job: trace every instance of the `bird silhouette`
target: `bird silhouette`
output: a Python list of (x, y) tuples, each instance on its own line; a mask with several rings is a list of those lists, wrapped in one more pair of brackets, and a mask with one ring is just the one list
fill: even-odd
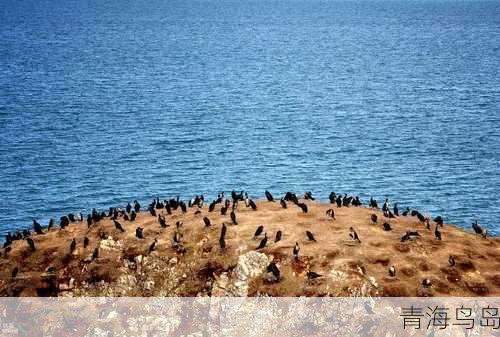
[(125, 231), (122, 225), (117, 221), (113, 219), (113, 221), (115, 228), (122, 232), (122, 233), (125, 232)]
[(309, 241), (313, 241), (316, 242), (316, 240), (312, 232), (308, 231), (306, 231), (306, 235)]
[(296, 242), (294, 247), (293, 250), (293, 256), (295, 260), (298, 260), (299, 256), (300, 248), (298, 242)]
[(75, 251), (76, 247), (76, 240), (77, 239), (73, 238), (70, 244), (70, 253), (73, 253)]
[(284, 199), (280, 199), (280, 204), (283, 209), (286, 209), (287, 207), (286, 201)]
[(264, 227), (265, 226), (262, 225), (258, 226), (254, 234), (254, 237), (252, 238), (256, 239), (256, 237), (257, 237), (261, 234), (262, 234)]
[(304, 213), (308, 213), (308, 208), (306, 204), (304, 203), (298, 203), (297, 205), (300, 209), (301, 207), (302, 212)]
[(272, 194), (268, 191), (266, 189), (265, 194), (265, 195), (268, 201), (270, 202), (274, 202), (274, 198)]
[(262, 249), (266, 247), (268, 238), (267, 237), (267, 233), (265, 233), (265, 235), (263, 239), (261, 241), (258, 247), (257, 246), (257, 250)]
[(234, 211), (231, 211), (230, 216), (231, 219), (233, 224), (236, 225), (238, 225), (237, 218), (236, 220), (236, 215)]
[(280, 241), (282, 238), (282, 231), (280, 230), (278, 230), (276, 234), (275, 241), (275, 243)]

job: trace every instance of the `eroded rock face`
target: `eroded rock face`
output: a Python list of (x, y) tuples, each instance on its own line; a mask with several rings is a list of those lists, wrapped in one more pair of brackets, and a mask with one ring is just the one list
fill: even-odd
[(212, 289), (212, 296), (239, 296), (237, 297), (247, 296), (250, 279), (261, 275), (265, 270), (270, 261), (270, 260), (265, 254), (254, 251), (251, 251), (239, 256), (237, 265), (231, 275), (226, 272), (222, 273), (218, 278), (217, 276)]

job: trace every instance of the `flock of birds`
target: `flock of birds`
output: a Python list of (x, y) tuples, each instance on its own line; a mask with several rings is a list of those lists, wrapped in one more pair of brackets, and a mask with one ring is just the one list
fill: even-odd
[[(110, 218), (116, 230), (122, 233), (126, 232), (123, 221), (134, 222), (141, 211), (141, 204), (136, 200), (122, 208), (109, 207), (108, 213), (94, 209), (85, 217), (81, 212), (77, 216), (70, 214), (62, 216), (59, 221), (59, 229), (63, 230), (72, 223), (85, 221), (89, 230), (105, 218)], [(160, 228), (166, 228), (170, 226), (167, 222), (166, 215), (170, 215), (177, 210), (185, 214), (190, 207), (195, 209), (194, 214), (201, 214), (201, 209), (205, 202), (204, 195), (197, 195), (186, 204), (179, 197), (161, 201), (157, 197), (148, 205), (147, 210), (152, 217), (156, 218)], [(229, 212), (232, 225), (238, 225), (237, 212), (240, 203), (244, 203), (245, 207), (257, 210), (257, 205), (244, 191), (238, 192), (232, 190), (230, 197), (226, 197), (224, 192), (220, 193), (217, 198), (209, 203), (208, 212), (214, 212), (217, 205), (221, 205), (220, 214), (225, 216)], [(33, 252), (37, 250), (32, 235), (42, 235), (56, 226), (54, 220), (50, 219), (46, 228), (33, 219), (33, 231), (27, 230), (18, 231), (13, 234), (7, 233), (3, 246), (4, 250), (4, 257), (8, 257), (13, 242), (17, 240), (25, 240), (29, 250)], [(397, 202), (391, 210), (389, 200), (386, 198), (381, 209), (385, 218), (395, 218), (401, 216), (414, 216), (430, 230), (431, 226), (431, 219), (425, 216), (418, 211), (407, 208), (400, 213)], [(332, 192), (329, 196), (330, 203), (338, 208), (363, 205), (358, 196), (343, 195)], [(306, 203), (300, 201), (296, 194), (291, 192), (287, 192), (279, 201), (282, 208), (297, 206), (303, 213), (308, 213), (308, 207)], [(182, 221), (177, 220), (171, 241), (174, 249), (179, 253), (185, 253), (186, 249), (184, 245), (181, 229), (183, 225)], [(269, 238), (262, 224), (256, 228), (252, 240), (260, 240), (255, 249), (260, 250), (267, 246)], [(434, 235), (436, 240), (443, 240), (441, 232), (444, 222), (440, 215), (432, 219), (435, 224)], [(267, 266), (267, 271), (277, 283), (281, 278), (280, 270), (274, 261)], [(219, 247), (222, 252), (226, 250), (226, 243), (227, 225), (222, 223), (219, 239)], [(481, 226), (476, 220), (472, 225), (474, 232), (485, 239), (489, 232)], [(401, 238), (401, 243), (421, 236), (416, 230), (406, 232)], [(349, 227), (349, 237), (354, 243), (361, 244), (360, 237), (354, 228)], [(300, 252), (300, 244), (296, 241), (292, 251), (292, 256), (295, 261), (299, 260)], [(135, 230), (135, 237), (139, 240), (145, 240), (144, 229), (138, 226)], [(308, 269), (307, 274), (308, 279), (315, 279), (323, 276), (318, 273)], [(77, 241), (74, 237), (69, 244), (69, 253), (73, 253), (77, 248)], [(324, 215), (335, 221), (335, 208), (329, 208)], [(306, 230), (305, 235), (307, 240), (314, 243), (316, 239), (313, 232)], [(156, 237), (148, 246), (149, 253), (154, 252), (158, 241)], [(202, 218), (204, 227), (208, 228), (213, 226), (211, 220), (206, 216)], [(371, 197), (368, 206), (373, 209), (379, 209), (378, 202)], [(94, 249), (90, 260), (99, 259), (99, 244)], [(265, 195), (268, 202), (277, 202), (272, 193), (266, 190)], [(282, 239), (283, 231), (279, 230), (275, 233), (274, 242), (278, 242)], [(310, 200), (315, 200), (311, 192), (305, 192), (301, 199)], [(396, 276), (396, 266), (390, 266), (387, 273), (392, 277)], [(391, 226), (388, 221), (384, 221), (382, 226), (385, 231), (392, 231)], [(378, 216), (374, 212), (369, 220), (374, 224), (379, 222)], [(105, 231), (99, 230), (99, 239), (105, 239), (109, 236)], [(83, 247), (87, 248), (90, 244), (90, 240), (86, 235), (83, 240)], [(430, 287), (431, 283), (430, 279), (423, 279), (422, 287)], [(12, 278), (16, 278), (19, 268), (15, 267), (12, 271)], [(449, 259), (450, 266), (455, 266), (455, 259), (450, 254)]]

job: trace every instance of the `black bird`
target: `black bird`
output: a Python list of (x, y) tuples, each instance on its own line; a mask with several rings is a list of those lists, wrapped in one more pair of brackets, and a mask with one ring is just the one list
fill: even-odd
[(334, 220), (336, 220), (334, 210), (332, 209), (328, 209), (326, 212), (326, 216), (328, 216), (332, 218)]
[(455, 258), (451, 255), (450, 254), (448, 261), (450, 266), (452, 267), (456, 265), (456, 263)]
[(389, 269), (389, 276), (391, 277), (395, 277), (396, 275), (396, 270), (394, 266), (391, 266)]
[(406, 209), (402, 214), (402, 216), (408, 216), (410, 213), (410, 209), (408, 206)]
[(227, 227), (223, 222), (222, 230), (221, 228), (221, 233), (219, 239), (219, 245), (222, 251), (223, 250), (224, 250), (226, 246), (225, 238), (227, 229)]
[(479, 224), (477, 220), (473, 223), (472, 222), (472, 227), (475, 233), (481, 235), (483, 234), (484, 230)]
[(422, 281), (422, 285), (424, 288), (428, 288), (431, 287), (432, 283), (430, 279), (426, 278)]
[(158, 216), (158, 221), (160, 225), (161, 228), (166, 228), (167, 226), (167, 224), (165, 218), (161, 215)]
[(296, 242), (294, 247), (293, 250), (293, 256), (295, 260), (298, 260), (299, 256), (300, 248), (298, 244), (298, 242)]
[(137, 213), (141, 212), (140, 211), (140, 207), (141, 207), (138, 201), (136, 200), (134, 200), (134, 211)]
[(200, 210), (196, 210), (194, 213), (195, 215), (200, 214), (201, 214), (201, 211)]
[(438, 224), (438, 225), (443, 226), (443, 218), (441, 216), (438, 216), (432, 220)]
[(171, 215), (172, 213), (171, 207), (169, 202), (166, 202), (165, 205), (165, 209), (167, 212), (167, 214)]
[(231, 211), (230, 216), (231, 219), (234, 225), (238, 225), (235, 212), (233, 211)]
[(225, 250), (226, 246), (225, 238), (221, 237), (219, 240), (219, 245), (221, 250)]
[(176, 223), (176, 228), (178, 229), (182, 227), (183, 223), (184, 222), (178, 221)]
[(312, 280), (320, 277), (323, 276), (313, 271), (308, 271), (307, 274), (307, 278), (310, 280)]
[(137, 212), (136, 214), (135, 210), (132, 210), (130, 217), (130, 221), (134, 221), (136, 220)]
[(329, 196), (330, 203), (334, 204), (336, 201), (336, 196), (335, 192), (331, 192)]
[(270, 192), (266, 190), (265, 193), (265, 195), (268, 201), (270, 202), (274, 202), (274, 199), (271, 193)]
[(155, 238), (153, 242), (150, 244), (149, 249), (149, 253), (153, 252), (156, 248), (157, 238)]
[(419, 212), (418, 211), (416, 215), (417, 217), (420, 222), (425, 222), (426, 218)]
[(86, 237), (85, 236), (83, 244), (84, 248), (86, 248), (89, 244), (89, 239), (90, 238)]
[(30, 238), (28, 238), (30, 237), (26, 238), (26, 240), (32, 252), (33, 250), (33, 253), (36, 249), (34, 241)]
[(267, 234), (266, 232), (264, 237), (261, 241), (258, 247), (257, 246), (257, 250), (261, 249), (265, 247), (266, 247), (268, 238), (267, 239)]
[(395, 216), (399, 216), (399, 210), (397, 206), (399, 204), (395, 203), (393, 208), (393, 212)]
[(126, 206), (126, 212), (129, 213), (131, 212), (132, 207), (130, 203), (129, 202)]
[(442, 238), (441, 233), (439, 230), (439, 225), (436, 225), (434, 233), (437, 240), (441, 241)]
[(389, 207), (389, 204), (388, 199), (385, 199), (385, 201), (382, 208), (382, 211), (387, 212)]
[(87, 216), (87, 227), (90, 228), (92, 224), (92, 218), (90, 214)]
[(156, 217), (156, 211), (154, 207), (149, 207), (149, 209), (150, 215)]
[(304, 193), (304, 199), (309, 200), (310, 200), (314, 201), (316, 199), (312, 196), (312, 192), (310, 191), (308, 191)]
[(51, 218), (49, 221), (48, 225), (47, 230), (50, 230), (54, 225), (54, 219)]
[(143, 232), (143, 228), (139, 227), (136, 228), (136, 232), (135, 234), (138, 239), (144, 239)]
[(280, 241), (282, 238), (282, 231), (280, 230), (278, 230), (276, 234), (275, 241), (275, 243)]
[(37, 234), (43, 234), (42, 227), (36, 220), (33, 220), (33, 226), (34, 230), (36, 233)]
[(357, 233), (353, 228), (354, 227), (350, 227), (350, 231), (349, 235), (353, 240), (359, 242), (357, 243), (361, 243), (361, 242)]
[(69, 213), (71, 214), (68, 214), (68, 218), (72, 223), (76, 221), (75, 217), (73, 213)]
[(73, 253), (75, 251), (76, 247), (76, 240), (77, 239), (73, 238), (70, 244), (70, 253)]
[(408, 231), (401, 237), (400, 241), (403, 242), (410, 240), (411, 238)]
[(124, 213), (123, 216), (124, 221), (129, 221), (130, 219), (127, 213)]
[(225, 238), (227, 230), (227, 227), (225, 223), (223, 223), (222, 226), (221, 231), (220, 238)]
[(342, 198), (339, 194), (339, 196), (337, 196), (336, 203), (338, 208), (341, 208), (342, 206)]
[(113, 219), (113, 221), (115, 228), (122, 232), (122, 233), (125, 232), (125, 231), (122, 225), (117, 221)]
[(69, 225), (69, 220), (67, 216), (62, 216), (60, 219), (60, 228), (63, 229)]
[(308, 212), (308, 208), (306, 204), (304, 203), (298, 203), (297, 206), (300, 207), (303, 213), (307, 213)]
[(258, 226), (255, 232), (253, 239), (256, 239), (263, 231), (264, 227), (265, 226), (262, 225)]
[(221, 215), (226, 215), (227, 213), (228, 207), (224, 206), (222, 206), (220, 211)]
[(248, 203), (249, 205), (252, 209), (252, 210), (256, 211), (257, 210), (257, 206), (253, 200), (252, 199), (248, 199)]
[(216, 205), (216, 201), (212, 201), (209, 205), (208, 211), (210, 212), (214, 211)]
[(179, 204), (180, 207), (182, 212), (185, 213), (187, 212), (187, 208), (185, 203), (182, 201), (180, 201)]
[(371, 216), (371, 220), (373, 223), (377, 223), (378, 218), (376, 214), (372, 214)]
[(16, 267), (14, 267), (11, 273), (11, 278), (15, 278), (17, 275), (19, 271), (19, 269), (16, 265)]
[(313, 241), (316, 242), (316, 240), (312, 232), (308, 231), (306, 231), (306, 235), (309, 241)]
[(280, 204), (283, 209), (286, 209), (287, 207), (286, 201), (284, 199), (280, 199)]
[(392, 229), (392, 228), (389, 223), (385, 222), (384, 221), (383, 227), (384, 231), (391, 231)]
[(204, 216), (203, 221), (205, 225), (205, 227), (209, 227), (211, 226), (211, 222), (209, 218), (207, 217), (205, 217)]
[(280, 272), (274, 261), (271, 261), (267, 267), (266, 269), (268, 273), (272, 273), (276, 281), (280, 280)]
[(99, 256), (99, 249), (100, 248), (96, 247), (93, 252), (92, 256), (92, 260), (97, 259)]

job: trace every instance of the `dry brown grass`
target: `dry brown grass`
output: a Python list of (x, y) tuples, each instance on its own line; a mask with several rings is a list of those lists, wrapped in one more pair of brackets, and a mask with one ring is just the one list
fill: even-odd
[[(188, 209), (186, 215), (177, 210), (171, 215), (165, 215), (169, 228), (161, 229), (155, 218), (142, 211), (134, 223), (119, 220), (126, 228), (126, 233), (118, 232), (108, 218), (88, 230), (85, 222), (72, 224), (64, 230), (53, 229), (47, 233), (33, 237), (38, 249), (34, 252), (29, 251), (26, 241), (15, 241), (11, 252), (0, 259), (0, 295), (30, 296), (57, 295), (59, 283), (68, 283), (72, 277), (77, 287), (83, 283), (97, 286), (92, 294), (102, 294), (96, 284), (105, 282), (113, 287), (122, 276), (133, 276), (139, 285), (124, 294), (132, 296), (185, 296), (210, 295), (213, 280), (223, 273), (231, 274), (241, 254), (256, 248), (260, 241), (251, 239), (258, 225), (262, 225), (269, 238), (268, 245), (261, 252), (273, 258), (281, 270), (282, 278), (279, 282), (269, 283), (259, 276), (249, 281), (249, 295), (288, 296), (349, 296), (354, 288), (372, 277), (378, 285), (371, 292), (383, 296), (500, 296), (500, 240), (496, 238), (483, 239), (471, 233), (447, 224), (442, 228), (443, 242), (435, 241), (433, 231), (428, 230), (414, 217), (400, 217), (390, 220), (393, 230), (388, 232), (381, 229), (384, 218), (380, 211), (362, 207), (334, 208), (337, 220), (328, 219), (324, 212), (333, 205), (306, 201), (310, 211), (305, 214), (290, 202), (287, 209), (282, 209), (278, 203), (258, 201), (258, 211), (252, 211), (241, 203), (237, 209), (238, 225), (232, 225), (229, 215), (220, 216), (220, 205), (210, 214), (206, 204), (199, 215), (194, 213), (197, 208)], [(100, 245), (99, 235), (103, 232), (111, 236), (118, 244), (108, 249), (100, 248), (100, 257), (90, 263), (89, 258), (95, 247)], [(176, 221), (184, 222), (181, 230), (186, 253), (179, 253), (170, 246)], [(223, 222), (227, 224), (226, 249), (222, 252), (217, 244)], [(401, 243), (400, 238), (408, 230), (418, 230), (421, 238)], [(361, 238), (362, 244), (354, 243), (347, 234), (350, 226), (355, 228)], [(306, 274), (309, 269), (324, 275), (316, 281), (307, 280)], [(296, 241), (301, 247), (299, 261), (293, 261), (292, 250)], [(336, 280), (330, 274), (333, 270), (347, 274), (347, 280)], [(139, 240), (134, 237), (137, 225), (143, 227), (145, 239)], [(73, 237), (77, 239), (77, 252), (69, 255), (69, 246)], [(432, 288), (422, 289), (421, 282), (427, 276), (433, 283)], [(307, 242), (305, 230), (313, 232), (318, 242)], [(212, 228), (205, 228), (202, 219), (206, 215), (214, 223)], [(388, 277), (388, 266), (396, 266), (397, 278)], [(149, 255), (148, 248), (154, 239), (158, 239), (156, 251)], [(283, 231), (283, 241), (273, 243), (277, 230)], [(370, 217), (373, 212), (380, 218), (377, 224), (371, 224)], [(49, 278), (44, 271), (50, 266), (57, 271)], [(449, 254), (455, 256), (456, 266), (448, 266)], [(11, 278), (12, 269), (17, 266), (20, 270), (16, 278)], [(89, 236), (90, 246), (84, 249), (82, 239)], [(147, 258), (141, 267), (135, 262), (141, 256)], [(154, 284), (152, 288), (146, 289), (147, 282)]]

